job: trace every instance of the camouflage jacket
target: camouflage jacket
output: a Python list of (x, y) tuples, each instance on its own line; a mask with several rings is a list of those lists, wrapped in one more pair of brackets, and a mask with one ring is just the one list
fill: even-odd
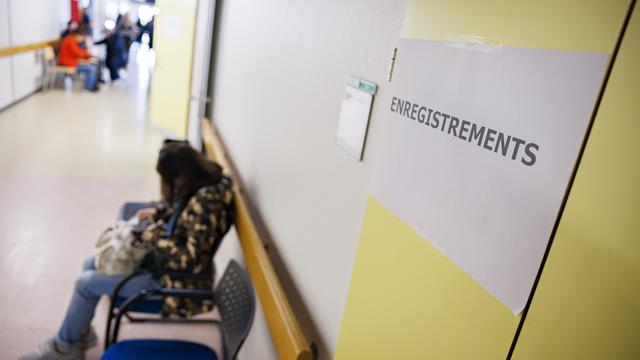
[[(175, 208), (166, 202), (154, 203), (157, 212), (152, 223), (146, 227), (142, 235), (143, 240), (153, 242), (160, 269), (203, 275), (212, 274), (212, 259), (223, 238), (233, 223), (233, 201), (232, 182), (230, 178), (224, 176), (221, 181), (215, 185), (202, 187), (192, 196), (177, 219), (171, 236), (167, 236), (167, 224)], [(170, 297), (165, 297), (163, 311), (167, 315), (176, 315), (185, 317), (212, 310), (214, 304), (209, 300), (199, 301), (195, 300)], [(162, 275), (160, 281), (162, 288), (212, 290), (212, 280), (194, 280)]]

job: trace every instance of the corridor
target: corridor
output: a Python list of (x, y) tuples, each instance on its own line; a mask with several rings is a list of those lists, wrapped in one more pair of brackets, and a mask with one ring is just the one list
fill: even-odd
[[(83, 260), (94, 252), (98, 236), (108, 226), (112, 225), (120, 207), (125, 201), (158, 199), (159, 181), (154, 169), (158, 149), (164, 136), (147, 122), (147, 86), (135, 80), (145, 77), (133, 72), (128, 80), (103, 86), (100, 93), (70, 92), (59, 89), (37, 93), (0, 113), (0, 196), (3, 204), (0, 217), (0, 269), (3, 275), (0, 281), (4, 296), (0, 297), (0, 359), (13, 359), (32, 350), (40, 343), (56, 333), (61, 322)], [(125, 324), (122, 336), (130, 337), (155, 336), (176, 338), (176, 333), (209, 345), (217, 337), (214, 328), (169, 326), (158, 329), (154, 326)], [(94, 324), (102, 342), (108, 302), (104, 298), (97, 309)], [(102, 352), (102, 344), (87, 353), (87, 359), (98, 359)]]

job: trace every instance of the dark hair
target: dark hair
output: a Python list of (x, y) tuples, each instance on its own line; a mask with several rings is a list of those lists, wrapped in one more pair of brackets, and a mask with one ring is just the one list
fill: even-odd
[[(218, 183), (222, 177), (222, 168), (217, 164), (207, 159), (199, 153), (186, 141), (165, 140), (159, 154), (156, 170), (160, 174), (163, 190), (163, 196), (166, 200), (183, 207), (199, 188), (210, 185), (214, 185)], [(182, 183), (179, 188), (175, 183), (177, 179), (181, 179)]]

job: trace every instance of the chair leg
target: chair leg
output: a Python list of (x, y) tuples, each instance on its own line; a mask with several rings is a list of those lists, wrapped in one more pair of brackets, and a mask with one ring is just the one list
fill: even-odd
[(43, 88), (44, 90), (48, 90), (49, 89), (51, 73), (52, 72), (48, 71), (45, 74), (43, 84)]
[(55, 72), (51, 71), (48, 73), (47, 80), (47, 90), (50, 90), (53, 84), (53, 82), (55, 79)]
[(111, 306), (107, 317), (107, 322), (105, 331), (104, 342), (104, 350), (106, 351), (110, 344), (111, 333), (111, 329), (113, 312)]
[(62, 79), (64, 78), (59, 75), (63, 75), (59, 73), (55, 73), (54, 76), (54, 81), (53, 83), (55, 87), (60, 87), (60, 83), (62, 77)]
[(78, 85), (78, 90), (80, 90), (84, 89), (85, 78), (85, 74), (83, 73), (76, 73), (78, 78), (78, 82), (77, 87)]

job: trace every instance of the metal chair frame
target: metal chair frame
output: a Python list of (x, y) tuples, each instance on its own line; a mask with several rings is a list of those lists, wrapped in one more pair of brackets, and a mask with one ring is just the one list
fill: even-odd
[[(105, 339), (109, 339), (113, 322), (118, 313), (119, 308), (122, 304), (117, 305), (121, 290), (130, 280), (136, 277), (150, 274), (157, 278), (165, 274), (173, 277), (194, 279), (195, 280), (209, 280), (213, 281), (215, 278), (215, 264), (212, 264), (213, 274), (199, 275), (181, 272), (169, 271), (159, 271), (139, 270), (122, 279), (113, 290), (110, 299), (110, 306), (108, 312)], [(154, 318), (134, 316), (127, 311), (124, 316), (132, 323), (142, 323), (146, 322), (153, 323), (168, 323), (173, 324), (178, 323), (201, 324), (216, 324), (216, 320), (204, 319), (177, 319), (164, 317), (162, 313), (145, 313), (154, 315)], [(124, 204), (121, 208), (117, 218), (121, 220), (129, 219), (138, 209), (151, 206), (146, 202), (129, 202)], [(108, 344), (105, 343), (105, 350)], [(155, 317), (155, 315), (160, 315), (160, 317)]]
[[(136, 304), (154, 297), (163, 297), (170, 296), (183, 298), (202, 299), (209, 299), (220, 304), (219, 308), (221, 320), (215, 322), (219, 327), (222, 338), (223, 353), (222, 359), (229, 360), (235, 359), (247, 336), (248, 336), (255, 314), (256, 301), (251, 282), (247, 273), (236, 261), (231, 260), (220, 282), (214, 291), (175, 289), (161, 289), (143, 290), (134, 295), (130, 296), (122, 305), (120, 310), (115, 316), (115, 321), (113, 333), (109, 335), (109, 329), (107, 332), (108, 337), (105, 338), (105, 351), (112, 345), (117, 342), (122, 317), (126, 315), (131, 308)], [(249, 313), (244, 315), (248, 317), (244, 321), (240, 336), (234, 339), (229, 338), (227, 330), (228, 324), (224, 322), (235, 319), (228, 319), (228, 315), (237, 315), (237, 309), (229, 309), (235, 305), (235, 300), (230, 302), (224, 300), (225, 292), (238, 284), (235, 280), (230, 277), (235, 275), (241, 279), (241, 284), (249, 302)]]
[[(197, 280), (211, 280), (213, 284), (215, 277), (215, 263), (212, 262), (212, 273), (208, 274), (196, 274), (164, 270), (155, 271), (143, 270), (139, 270), (125, 277), (119, 282), (111, 293), (105, 333), (105, 351), (110, 344), (108, 340), (112, 335), (112, 328), (119, 317), (124, 316), (132, 323), (142, 323), (195, 324), (210, 324), (219, 325), (218, 320), (206, 319), (170, 318), (161, 313), (140, 312), (146, 314), (150, 314), (154, 317), (142, 317), (130, 315), (130, 312), (137, 312), (134, 310), (130, 310), (131, 306), (124, 311), (124, 303), (118, 304), (118, 300), (123, 297), (120, 293), (124, 286), (132, 279), (139, 276), (151, 274), (153, 277), (158, 278), (163, 275), (168, 275), (174, 278), (179, 278)], [(148, 207), (150, 203), (138, 202), (130, 202), (123, 205), (118, 215), (118, 219), (127, 219), (134, 215), (135, 211), (140, 208)], [(146, 296), (141, 298), (141, 300), (136, 302), (137, 305), (142, 299), (149, 300), (150, 294), (156, 294), (157, 297), (163, 295), (154, 290), (149, 289)], [(217, 246), (214, 250), (214, 256), (218, 249)], [(214, 300), (214, 307), (217, 305)]]
[[(130, 312), (135, 312), (135, 310), (130, 310), (131, 306), (125, 309), (126, 302), (132, 297), (117, 306), (118, 299), (121, 298), (120, 293), (123, 287), (132, 279), (139, 276), (151, 274), (155, 277), (159, 277), (163, 275), (169, 275), (173, 277), (186, 278), (196, 280), (214, 280), (215, 269), (211, 275), (199, 275), (180, 272), (168, 271), (158, 271), (154, 272), (147, 270), (139, 270), (127, 276), (120, 281), (111, 293), (105, 333), (105, 351), (110, 344), (108, 340), (112, 335), (111, 330), (115, 320), (118, 327), (114, 329), (117, 333), (119, 325), (119, 318), (124, 315), (131, 323), (161, 323), (174, 324), (178, 323), (185, 324), (211, 324), (218, 325), (219, 321), (211, 319), (187, 319), (177, 318), (179, 319), (165, 317), (162, 313), (145, 313), (151, 314), (155, 317), (142, 317), (130, 315)], [(151, 289), (141, 290), (140, 294), (144, 291), (146, 295), (133, 305), (137, 304), (143, 300), (158, 300), (149, 298), (152, 294), (163, 295), (163, 294)], [(154, 316), (159, 314), (159, 318)], [(173, 290), (171, 289), (161, 289), (164, 290)]]

